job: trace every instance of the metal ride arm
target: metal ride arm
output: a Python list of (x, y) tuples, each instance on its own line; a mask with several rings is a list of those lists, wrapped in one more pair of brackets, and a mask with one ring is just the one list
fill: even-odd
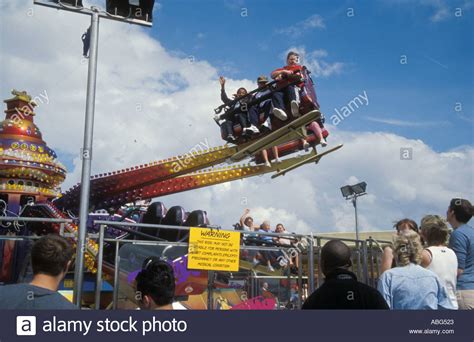
[(283, 175), (283, 176), (290, 171), (291, 171), (304, 165), (307, 164), (314, 162), (317, 164), (322, 157), (339, 149), (344, 145), (340, 144), (332, 148), (328, 149), (323, 152), (319, 154), (317, 152), (315, 147), (313, 151), (306, 155), (299, 161), (286, 168), (284, 168), (278, 171), (278, 172), (271, 176), (272, 179)]
[(254, 155), (259, 152), (270, 147), (279, 145), (294, 139), (302, 138), (303, 136), (300, 130), (302, 128), (319, 118), (321, 114), (318, 110), (314, 110), (292, 121), (288, 124), (257, 140), (243, 147), (230, 158), (234, 161), (239, 161), (247, 157)]
[[(149, 199), (201, 188), (214, 185), (265, 174), (273, 172), (277, 172), (271, 178), (275, 178), (301, 166), (315, 161), (318, 162), (320, 158), (342, 147), (341, 144), (320, 154), (310, 153), (305, 155), (285, 159), (278, 163), (271, 164), (271, 167), (267, 167), (262, 164), (258, 165), (242, 165), (222, 167), (217, 167), (161, 181), (145, 186), (139, 190), (140, 199)], [(124, 194), (110, 199), (124, 204), (130, 202), (136, 199), (136, 193)], [(97, 203), (101, 205), (106, 203)]]
[[(92, 177), (91, 184), (91, 206), (104, 208), (118, 206), (139, 199), (146, 199), (176, 192), (185, 191), (196, 187), (196, 180), (199, 184), (205, 175), (212, 171), (207, 171), (202, 174), (190, 175), (190, 173), (220, 164), (227, 160), (238, 161), (256, 154), (263, 150), (291, 140), (301, 138), (300, 128), (317, 119), (320, 115), (319, 111), (314, 111), (304, 115), (281, 128), (260, 139), (238, 146), (223, 146), (199, 152), (187, 154), (143, 165)], [(80, 185), (76, 186), (64, 194), (56, 203), (58, 207), (68, 209), (76, 207), (79, 203)], [(259, 165), (243, 167), (240, 175), (237, 171), (240, 167), (227, 169), (225, 176), (231, 173), (235, 174), (235, 179), (249, 177), (244, 174), (249, 171), (249, 176), (275, 171), (274, 167), (268, 168)], [(280, 170), (290, 166), (285, 164), (288, 160), (296, 160), (291, 158), (277, 165)], [(265, 172), (254, 172), (264, 168)], [(202, 186), (212, 185), (204, 182)], [(230, 181), (224, 179), (218, 183)]]
[[(205, 168), (222, 163), (232, 155), (238, 151), (238, 146), (223, 146), (187, 154), (121, 170), (93, 176), (91, 180), (91, 206), (97, 202), (113, 196), (135, 191), (136, 196), (137, 190), (147, 185), (162, 181)], [(66, 192), (56, 203), (60, 207), (69, 208), (73, 208), (77, 205), (81, 187), (79, 183), (77, 185)]]

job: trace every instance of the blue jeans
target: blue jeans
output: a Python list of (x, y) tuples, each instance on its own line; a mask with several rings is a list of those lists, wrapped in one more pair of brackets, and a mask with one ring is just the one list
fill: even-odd
[(272, 107), (272, 101), (267, 100), (263, 102), (261, 108), (259, 103), (251, 107), (248, 112), (249, 118), (248, 118), (251, 124), (254, 125), (258, 127), (260, 123), (259, 120), (259, 115), (262, 111), (264, 115), (264, 122), (271, 115)]
[(289, 102), (293, 101), (293, 100), (297, 101), (297, 93), (299, 89), (296, 85), (291, 85), (282, 90), (274, 92), (272, 96), (272, 101), (274, 108), (277, 108), (285, 111), (285, 104), (284, 100), (286, 95)]
[(221, 126), (221, 127), (224, 137), (227, 137), (228, 135), (232, 135), (234, 134), (233, 129), (234, 124), (239, 123), (243, 129), (248, 126), (248, 122), (246, 113), (240, 111), (233, 114), (233, 118), (231, 120), (230, 118), (225, 120)]

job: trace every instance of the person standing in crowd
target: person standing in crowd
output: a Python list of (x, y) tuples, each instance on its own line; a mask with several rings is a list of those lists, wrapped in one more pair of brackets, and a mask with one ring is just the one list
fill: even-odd
[(136, 298), (138, 301), (141, 309), (152, 310), (173, 310), (173, 301), (175, 290), (175, 281), (174, 272), (172, 266), (165, 261), (155, 257), (150, 257), (144, 260), (142, 269), (138, 274), (136, 278)]
[[(397, 235), (410, 230), (418, 234), (419, 230), (417, 223), (413, 219), (405, 218), (395, 223), (394, 228), (396, 229)], [(395, 263), (392, 246), (386, 246), (383, 250), (382, 260), (381, 265), (381, 273), (385, 272), (393, 267), (395, 267)]]
[(422, 237), (428, 246), (423, 250), (422, 255), (421, 265), (437, 274), (446, 289), (449, 300), (454, 308), (458, 310), (458, 305), (456, 295), (456, 282), (458, 265), (456, 256), (453, 250), (446, 246), (449, 234), (449, 230), (445, 221), (439, 215), (427, 215), (422, 219), (420, 227)]
[(33, 245), (31, 252), (31, 261), (33, 273), (33, 280), (28, 284), (17, 284), (0, 286), (0, 309), (47, 309), (51, 310), (60, 309), (78, 309), (78, 307), (67, 300), (67, 299), (57, 292), (59, 285), (65, 276), (71, 263), (71, 259), (73, 254), (73, 250), (67, 240), (57, 235), (46, 235), (37, 240)]
[(446, 290), (438, 276), (433, 272), (420, 266), (421, 260), (422, 246), (419, 234), (411, 230), (408, 230), (396, 236), (394, 243), (394, 255), (397, 267), (385, 271), (380, 277), (378, 281), (378, 289), (391, 309), (431, 310), (442, 309), (454, 309), (448, 297)]
[(457, 296), (459, 309), (468, 310), (474, 309), (474, 228), (467, 224), (473, 215), (473, 207), (469, 201), (465, 199), (456, 198), (451, 200), (447, 213), (447, 220), (454, 230), (451, 235), (449, 242), (449, 247), (455, 252), (458, 261), (457, 280)]
[(273, 297), (273, 296), (270, 291), (268, 282), (263, 282), (262, 286), (260, 290), (260, 295), (264, 297), (265, 298)]
[(331, 240), (324, 245), (321, 251), (321, 263), (322, 271), (325, 276), (325, 282), (307, 298), (302, 307), (303, 310), (316, 309), (388, 309), (389, 307), (379, 292), (375, 289), (367, 285), (357, 281), (356, 275), (348, 270), (351, 266), (351, 250), (346, 244), (339, 240)]

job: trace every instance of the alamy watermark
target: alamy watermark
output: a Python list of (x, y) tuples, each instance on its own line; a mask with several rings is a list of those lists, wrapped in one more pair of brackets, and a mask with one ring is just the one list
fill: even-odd
[(334, 108), (335, 113), (330, 117), (332, 125), (336, 126), (350, 116), (355, 110), (364, 105), (367, 106), (369, 105), (369, 100), (368, 93), (364, 89), (363, 93), (356, 96), (352, 99), (345, 105), (339, 108)]
[(179, 172), (184, 169), (190, 164), (191, 164), (198, 154), (203, 153), (210, 148), (210, 145), (206, 137), (203, 142), (202, 141), (197, 144), (186, 153), (184, 155), (176, 156), (177, 160), (172, 163), (172, 167), (174, 172)]

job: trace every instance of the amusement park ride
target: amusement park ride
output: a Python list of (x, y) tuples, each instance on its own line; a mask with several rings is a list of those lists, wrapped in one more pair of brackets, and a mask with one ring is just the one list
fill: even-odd
[[(176, 206), (167, 210), (161, 202), (149, 203), (152, 199), (163, 196), (273, 172), (272, 178), (283, 175), (305, 164), (318, 163), (322, 157), (342, 147), (338, 145), (318, 154), (316, 147), (319, 143), (318, 138), (306, 130), (307, 125), (315, 121), (322, 127), (323, 137), (330, 135), (324, 127), (312, 81), (307, 70), (303, 69), (302, 74), (295, 75), (297, 82), (304, 82), (305, 95), (301, 97), (300, 116), (294, 118), (290, 113), (286, 122), (272, 117), (273, 130), (265, 134), (247, 136), (241, 133), (241, 127), (235, 126), (233, 131), (238, 137), (236, 143), (208, 149), (111, 172), (99, 174), (91, 178), (90, 215), (90, 231), (97, 231), (91, 220), (97, 219), (135, 223), (149, 223), (176, 226), (198, 226), (205, 227), (209, 225), (206, 212), (199, 210), (188, 213), (182, 207)], [(65, 219), (74, 218), (78, 211), (81, 185), (78, 184), (62, 194), (59, 187), (66, 177), (66, 169), (58, 160), (54, 151), (47, 146), (38, 127), (34, 123), (34, 112), (35, 102), (26, 92), (12, 91), (14, 97), (4, 101), (7, 106), (5, 119), (0, 125), (0, 199), (4, 216), (20, 216)], [(0, 282), (17, 282), (26, 253), (22, 244), (10, 241), (0, 241), (1, 264)], [(201, 295), (206, 289), (208, 271), (191, 271), (186, 269), (186, 249), (178, 248), (168, 255), (174, 266), (188, 273), (189, 277), (176, 291), (178, 296)], [(139, 240), (170, 241), (186, 241), (187, 236), (180, 231), (141, 228), (128, 231), (111, 229), (107, 231), (108, 236), (121, 237), (125, 235)], [(1, 223), (1, 235), (59, 233), (59, 224), (30, 223), (20, 226)], [(303, 137), (313, 148), (305, 154), (287, 158), (268, 166), (264, 164), (261, 155), (263, 150), (268, 150), (269, 159), (273, 161), (272, 147), (276, 146), (280, 157), (304, 151)], [(98, 244), (92, 240), (88, 240), (84, 263), (90, 273), (97, 273)], [(221, 106), (215, 110), (217, 124), (232, 114), (230, 107)], [(103, 268), (105, 277), (113, 273), (114, 263), (104, 251), (105, 259)], [(121, 270), (120, 282), (130, 285), (130, 275), (134, 270), (132, 265), (128, 270)], [(292, 83), (269, 82), (270, 94)], [(77, 220), (64, 226), (67, 233), (77, 233)], [(159, 252), (145, 246), (139, 254), (164, 253), (162, 247)], [(247, 262), (249, 270), (253, 266)], [(126, 246), (121, 252), (126, 253)]]

